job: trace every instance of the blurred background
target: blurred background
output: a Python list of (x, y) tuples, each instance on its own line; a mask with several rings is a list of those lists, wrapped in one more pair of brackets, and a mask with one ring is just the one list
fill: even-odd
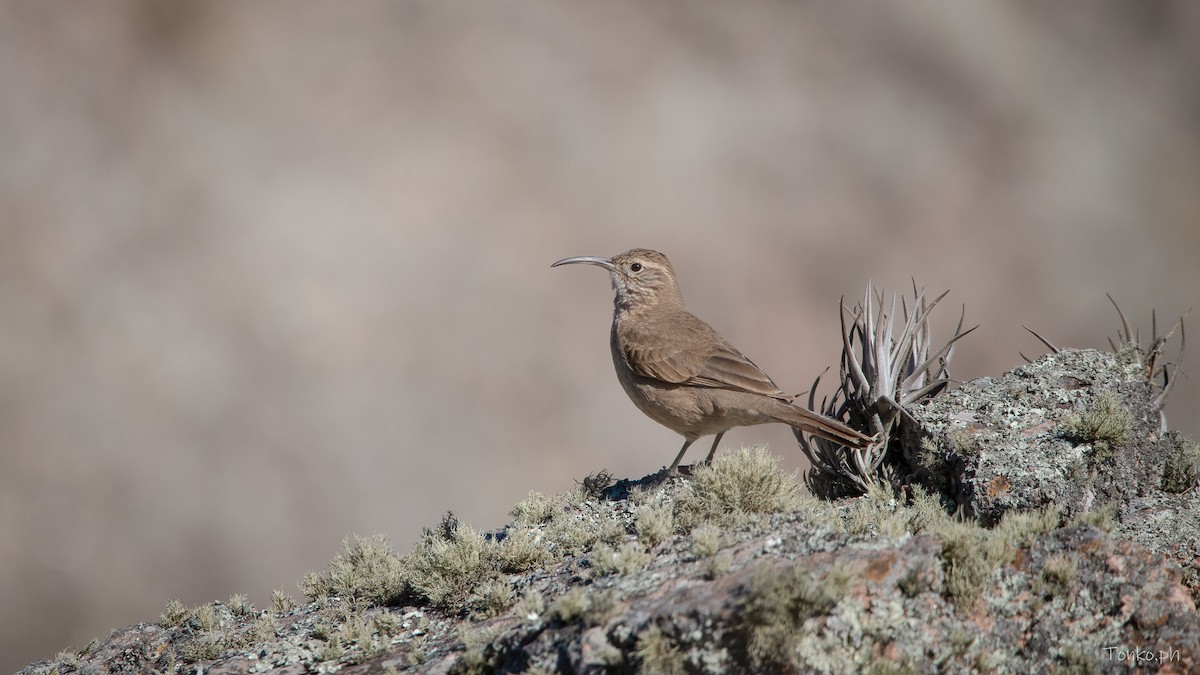
[[(790, 391), (801, 391), (838, 356), (838, 297), (859, 298), (868, 279), (892, 291), (917, 283), (950, 293), (938, 313), (947, 337), (962, 305), (979, 330), (959, 345), (953, 374), (962, 379), (998, 374), (1043, 351), (1022, 323), (1062, 346), (1105, 347), (1119, 324), (1105, 291), (1147, 335), (1153, 307), (1163, 331), (1200, 298), (1200, 4), (1185, 2), (914, 2), (899, 4), (780, 2), (277, 3), (23, 0), (0, 5), (0, 661), (5, 671), (137, 621), (154, 621), (170, 597), (193, 605), (245, 592), (259, 606), (332, 558), (346, 534), (385, 532), (402, 552), (448, 509), (478, 528), (497, 528), (527, 491), (563, 492), (597, 469), (637, 478), (668, 464), (681, 441), (632, 407), (614, 378), (607, 345), (612, 293), (601, 269), (548, 267), (560, 258), (653, 247), (670, 255), (690, 305)], [(789, 431), (780, 425), (731, 431), (723, 446), (768, 442), (790, 467), (802, 466)], [(1167, 410), (1172, 426), (1197, 435), (1197, 383), (1181, 380)]]

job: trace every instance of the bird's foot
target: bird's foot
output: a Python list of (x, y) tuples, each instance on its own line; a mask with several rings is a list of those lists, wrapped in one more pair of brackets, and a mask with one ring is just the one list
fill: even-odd
[(693, 473), (694, 465), (679, 465), (675, 467), (662, 469), (659, 473), (659, 478), (660, 482), (666, 482), (674, 478), (687, 478), (691, 477)]

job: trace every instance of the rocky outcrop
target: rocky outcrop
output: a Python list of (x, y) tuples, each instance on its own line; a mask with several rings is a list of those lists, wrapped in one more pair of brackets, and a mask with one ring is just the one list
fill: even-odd
[(1125, 672), (1137, 666), (1175, 673), (1200, 672), (1199, 497), (1195, 488), (1194, 444), (1162, 432), (1148, 388), (1115, 354), (1064, 351), (997, 378), (973, 381), (916, 410), (908, 442), (909, 484), (832, 503), (801, 495), (795, 476), (781, 472), (763, 449), (727, 452), (686, 479), (622, 481), (592, 475), (573, 493), (552, 497), (534, 494), (512, 510), (513, 522), (501, 532), (480, 535), (449, 517), (406, 556), (396, 556), (381, 538), (351, 540), (326, 571), (308, 576), (301, 585), (309, 601), (298, 608), (280, 595), (270, 610), (255, 610), (238, 598), (190, 609), (171, 603), (158, 621), (116, 631), (106, 639), (28, 667), (21, 673), (242, 672), (622, 673), (885, 672)]
[(990, 526), (1010, 509), (1027, 510), (1051, 504), (1061, 505), (1068, 516), (1090, 512), (1106, 504), (1125, 504), (1138, 497), (1159, 492), (1168, 456), (1178, 451), (1179, 439), (1162, 433), (1160, 412), (1153, 404), (1154, 393), (1141, 366), (1120, 354), (1090, 350), (1065, 350), (1012, 370), (1001, 377), (976, 379), (912, 411), (917, 423), (908, 425), (911, 437), (905, 444), (910, 464), (917, 468), (919, 481), (952, 497), (965, 514)]

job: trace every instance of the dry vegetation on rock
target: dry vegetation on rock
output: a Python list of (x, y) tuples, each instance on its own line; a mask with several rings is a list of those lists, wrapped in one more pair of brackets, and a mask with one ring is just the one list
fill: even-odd
[(407, 554), (398, 555), (383, 536), (351, 537), (326, 568), (301, 581), (304, 604), (278, 590), (271, 609), (255, 610), (242, 595), (192, 608), (171, 600), (155, 623), (139, 624), (24, 669), (26, 675), (77, 672), (442, 672), (446, 673), (1091, 672), (1129, 667), (1131, 654), (1161, 658), (1164, 671), (1200, 670), (1198, 445), (1162, 428), (1161, 398), (1142, 360), (1119, 348), (1114, 352), (1055, 350), (1002, 376), (971, 381), (936, 398), (920, 393), (943, 389), (947, 349), (917, 352), (898, 392), (916, 392), (890, 413), (888, 467), (859, 484), (860, 496), (827, 501), (803, 494), (798, 476), (782, 471), (765, 447), (727, 452), (683, 478), (614, 481), (604, 471), (588, 477), (572, 492), (552, 496), (534, 492), (510, 511), (512, 522), (497, 532), (478, 532), (449, 514)]

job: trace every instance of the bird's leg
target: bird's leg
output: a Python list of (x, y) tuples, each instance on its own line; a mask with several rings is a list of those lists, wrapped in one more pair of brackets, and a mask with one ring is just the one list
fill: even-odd
[(685, 441), (677, 456), (667, 471), (667, 476), (674, 476), (677, 472), (677, 467), (684, 456), (689, 447), (694, 442), (691, 440), (685, 440)]
[(712, 462), (721, 439), (725, 432), (721, 432), (717, 433), (709, 453), (703, 463), (707, 465)]

